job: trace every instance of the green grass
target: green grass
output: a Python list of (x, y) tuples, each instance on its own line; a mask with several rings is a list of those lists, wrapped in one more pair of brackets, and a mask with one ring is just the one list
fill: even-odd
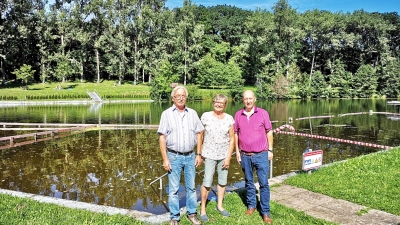
[(315, 171), (310, 175), (303, 173), (289, 178), (285, 183), (330, 196), (336, 198), (345, 200), (371, 208), (387, 212), (396, 215), (400, 215), (400, 158), (400, 148), (396, 148), (389, 151), (385, 151), (350, 159), (346, 161), (321, 168)]
[[(265, 224), (262, 219), (262, 217), (259, 213), (255, 213), (250, 216), (245, 215), (246, 207), (244, 202), (245, 196), (245, 192), (243, 191), (238, 193), (234, 192), (227, 194), (224, 200), (224, 208), (232, 215), (229, 217), (225, 217), (220, 214), (216, 209), (216, 202), (212, 201), (208, 202), (207, 207), (207, 214), (209, 218), (209, 222), (203, 223), (206, 224), (220, 225), (233, 224), (245, 224), (260, 225)], [(319, 225), (317, 224), (325, 225), (336, 224), (329, 222), (323, 220), (314, 218), (305, 214), (304, 212), (300, 212), (295, 210), (276, 203), (271, 201), (271, 217), (273, 220), (273, 224), (298, 225), (310, 224)], [(180, 224), (185, 225), (191, 224), (185, 215), (181, 220)]]
[(144, 224), (143, 222), (137, 221), (128, 216), (116, 215), (111, 216), (107, 214), (94, 213), (89, 211), (68, 208), (59, 206), (52, 204), (41, 203), (27, 198), (20, 198), (8, 195), (0, 195), (0, 224), (5, 225), (32, 224), (48, 225), (63, 224), (98, 225), (119, 224)]
[[(78, 82), (74, 83), (57, 83), (35, 84), (29, 85), (29, 90), (25, 90), (17, 85), (11, 83), (9, 84), (0, 86), (0, 100), (32, 100), (36, 101), (53, 100), (90, 100), (87, 90), (91, 92), (96, 91), (99, 93), (104, 100), (131, 99), (150, 99), (149, 91), (150, 87), (146, 85), (134, 85), (129, 83), (125, 83), (121, 85), (114, 86), (114, 82), (110, 81), (105, 81), (100, 83), (82, 83)], [(55, 88), (61, 84), (62, 89), (57, 89)]]
[[(103, 214), (82, 210), (72, 209), (51, 204), (37, 202), (26, 198), (20, 198), (8, 195), (0, 195), (0, 224), (4, 225), (31, 224), (49, 224), (53, 225), (62, 224), (88, 224), (92, 225), (99, 224), (105, 225), (118, 224), (123, 224), (128, 225), (135, 224), (146, 224), (128, 216), (116, 215), (111, 216), (104, 213)], [(231, 213), (231, 217), (223, 217), (220, 213), (215, 210), (216, 206), (216, 202), (210, 201), (207, 206), (207, 213), (210, 220), (207, 224), (218, 224), (222, 225), (229, 224), (264, 224), (260, 215), (255, 213), (251, 216), (245, 216), (246, 207), (243, 202), (244, 192), (238, 193), (233, 192), (226, 195), (224, 202), (225, 208)], [(311, 217), (307, 215), (303, 212), (299, 212), (281, 205), (271, 202), (271, 206), (272, 210), (271, 215), (275, 224), (300, 225), (307, 224), (323, 225), (335, 224)], [(184, 214), (181, 219), (181, 224), (191, 224)], [(163, 224), (170, 224), (168, 222)]]
[[(94, 92), (92, 91), (97, 91), (104, 100), (123, 100), (134, 99), (139, 100), (146, 99), (150, 99), (150, 86), (146, 84), (141, 84), (135, 85), (129, 82), (114, 86), (114, 81), (104, 81), (100, 83), (92, 83), (86, 82), (82, 83), (78, 82), (34, 84), (29, 85), (29, 90), (23, 89), (21, 84), (17, 82), (10, 82), (5, 85), (0, 85), (0, 100), (29, 101), (65, 100), (90, 100), (87, 91)], [(204, 88), (200, 87), (197, 92), (203, 100), (211, 100), (218, 92), (229, 96), (229, 89), (223, 88)], [(244, 87), (248, 89), (256, 90), (254, 87)], [(61, 85), (63, 89), (58, 89), (56, 88)]]

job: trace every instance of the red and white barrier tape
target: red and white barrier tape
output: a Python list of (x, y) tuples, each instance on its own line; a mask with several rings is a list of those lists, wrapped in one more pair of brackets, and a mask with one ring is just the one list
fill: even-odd
[[(305, 137), (315, 138), (340, 142), (346, 143), (359, 145), (364, 146), (380, 148), (384, 149), (388, 149), (392, 148), (391, 146), (387, 146), (369, 143), (362, 142), (350, 140), (343, 139), (318, 135), (314, 135), (302, 133), (293, 132), (296, 130), (291, 126), (289, 125), (283, 125), (273, 131), (276, 133), (287, 134), (288, 134)], [(291, 131), (292, 132), (283, 131), (281, 130), (285, 128), (289, 128)]]
[(280, 127), (275, 129), (274, 132), (278, 133), (282, 131), (280, 130), (287, 128), (292, 132), (296, 131), (295, 130), (295, 128), (289, 125), (286, 124), (281, 126)]

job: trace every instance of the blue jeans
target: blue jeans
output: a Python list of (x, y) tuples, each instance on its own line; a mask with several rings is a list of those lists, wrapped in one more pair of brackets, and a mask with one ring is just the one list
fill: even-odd
[(168, 202), (170, 213), (170, 218), (176, 220), (180, 221), (180, 213), (179, 198), (178, 194), (180, 185), (180, 179), (182, 171), (184, 172), (184, 176), (186, 192), (186, 207), (188, 215), (196, 213), (197, 207), (197, 196), (195, 184), (196, 169), (195, 164), (195, 154), (193, 153), (186, 156), (168, 152), (168, 157), (170, 161), (172, 170), (168, 172), (169, 188)]
[(256, 169), (256, 173), (258, 178), (258, 180), (260, 187), (260, 198), (261, 214), (270, 216), (270, 190), (268, 180), (269, 165), (268, 156), (268, 151), (251, 156), (247, 156), (241, 153), (241, 162), (242, 170), (245, 176), (246, 197), (247, 207), (250, 208), (256, 208), (257, 205), (256, 188), (254, 184), (254, 169)]

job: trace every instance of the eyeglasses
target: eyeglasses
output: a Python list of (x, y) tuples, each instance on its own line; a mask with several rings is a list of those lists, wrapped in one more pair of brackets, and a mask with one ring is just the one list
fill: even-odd
[(218, 102), (214, 101), (214, 104), (217, 105), (225, 105), (227, 103), (223, 102)]
[(176, 99), (180, 99), (184, 100), (187, 99), (187, 96), (182, 95), (178, 95), (173, 97)]

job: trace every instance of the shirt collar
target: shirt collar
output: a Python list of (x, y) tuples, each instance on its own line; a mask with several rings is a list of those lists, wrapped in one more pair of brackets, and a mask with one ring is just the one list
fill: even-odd
[[(258, 109), (255, 105), (254, 107), (254, 113), (257, 113), (258, 111)], [(242, 114), (245, 115), (247, 115), (243, 112), (245, 112), (245, 107), (243, 107), (242, 110)]]
[[(171, 107), (173, 112), (174, 111), (176, 110), (179, 111), (179, 110), (174, 103), (172, 107)], [(186, 113), (188, 110), (186, 106), (186, 104), (184, 110)]]

